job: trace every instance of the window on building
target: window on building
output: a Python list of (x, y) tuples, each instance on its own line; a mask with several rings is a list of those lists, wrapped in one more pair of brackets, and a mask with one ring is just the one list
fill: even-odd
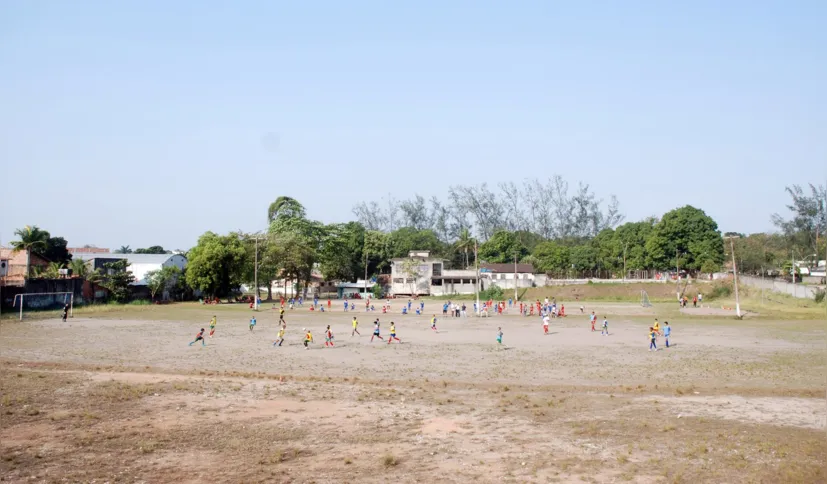
[(438, 277), (442, 276), (442, 263), (436, 263), (432, 264), (432, 275)]
[(402, 278), (394, 278), (393, 281), (394, 284), (400, 284), (404, 283), (404, 279)]
[(415, 279), (413, 278), (407, 278), (405, 282), (409, 284), (412, 283), (414, 283)]
[(432, 285), (435, 286), (442, 286), (442, 279), (436, 278), (434, 279), (432, 279)]

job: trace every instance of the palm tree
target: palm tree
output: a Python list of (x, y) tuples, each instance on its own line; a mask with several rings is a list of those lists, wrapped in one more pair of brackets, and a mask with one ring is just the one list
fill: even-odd
[(458, 239), (455, 244), (458, 250), (462, 250), (465, 255), (465, 269), (469, 266), (468, 252), (474, 248), (475, 241), (470, 232), (467, 228), (463, 228), (460, 233)]
[(86, 262), (82, 259), (72, 259), (70, 262), (70, 267), (72, 270), (72, 275), (76, 277), (82, 278), (86, 278), (86, 276), (90, 271), (89, 267)]
[(10, 242), (15, 252), (24, 250), (27, 252), (26, 275), (27, 279), (30, 275), (31, 269), (30, 265), (32, 252), (37, 254), (45, 252), (48, 246), (49, 233), (35, 226), (27, 226), (22, 229), (15, 230), (14, 234), (20, 238), (20, 240)]
[(279, 196), (268, 208), (268, 222), (272, 222), (278, 218), (282, 217), (291, 218), (305, 218), (305, 209), (302, 204), (293, 198), (285, 196)]
[(60, 277), (60, 270), (63, 269), (63, 264), (55, 262), (51, 262), (45, 270), (43, 274), (46, 278), (51, 279), (56, 279)]
[(133, 252), (129, 245), (125, 245), (127, 246), (121, 246), (117, 251), (116, 249), (115, 253), (124, 254), (130, 254)]

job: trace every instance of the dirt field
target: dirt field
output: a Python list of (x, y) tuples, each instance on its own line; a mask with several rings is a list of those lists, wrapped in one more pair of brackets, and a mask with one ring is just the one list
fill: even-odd
[[(671, 305), (645, 309), (624, 303), (586, 305), (609, 319), (610, 336), (591, 331), (585, 315), (573, 314), (575, 303), (567, 304), (570, 317), (552, 321), (550, 334), (544, 337), (539, 319), (510, 316), (438, 320), (439, 333), (431, 332), (427, 320), (440, 303), (427, 301), (425, 317), (394, 315), (358, 312), (362, 336), (350, 337), (350, 313), (296, 310), (288, 314), (287, 344), (274, 349), (277, 312), (262, 309), (253, 333), (246, 328), (251, 312), (247, 307), (179, 305), (75, 318), (64, 324), (55, 319), (0, 324), (0, 476), (4, 482), (586, 482), (825, 482), (826, 365), (824, 321), (724, 320), (677, 312)], [(649, 353), (646, 329), (656, 316), (673, 326), (672, 348)], [(370, 343), (373, 318), (380, 317), (385, 338), (389, 320), (394, 319), (403, 344)], [(213, 313), (218, 315), (217, 335), (204, 346), (188, 344)], [(300, 344), (303, 326), (311, 329), (317, 341), (308, 351)], [(331, 323), (337, 346), (324, 348), (323, 328)], [(504, 328), (504, 347), (495, 342), (497, 326)]]

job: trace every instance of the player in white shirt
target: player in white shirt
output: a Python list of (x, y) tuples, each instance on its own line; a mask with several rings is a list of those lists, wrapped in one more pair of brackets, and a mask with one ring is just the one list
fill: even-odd
[(544, 334), (546, 335), (548, 334), (549, 326), (549, 322), (550, 320), (548, 315), (545, 315), (543, 318), (543, 324)]

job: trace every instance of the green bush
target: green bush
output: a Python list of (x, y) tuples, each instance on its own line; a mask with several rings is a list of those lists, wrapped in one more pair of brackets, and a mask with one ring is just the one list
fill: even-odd
[(816, 303), (820, 303), (824, 301), (825, 299), (825, 295), (827, 295), (827, 291), (824, 289), (815, 289), (814, 299)]
[(504, 293), (503, 289), (497, 286), (492, 286), (487, 289), (480, 292), (480, 300), (502, 300), (504, 297)]
[(375, 299), (381, 299), (383, 295), (382, 287), (378, 284), (374, 284), (371, 289), (371, 291)]
[(731, 284), (727, 283), (715, 283), (712, 287), (707, 296), (710, 300), (722, 298), (730, 297), (733, 289)]

